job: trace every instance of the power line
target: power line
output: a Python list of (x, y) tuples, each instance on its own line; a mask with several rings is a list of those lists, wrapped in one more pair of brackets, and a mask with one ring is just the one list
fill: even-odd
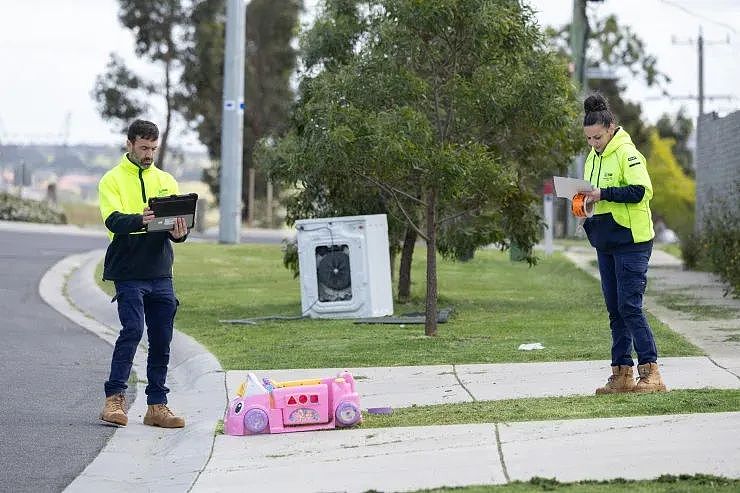
[(703, 19), (707, 21), (723, 27), (729, 30), (734, 34), (738, 34), (735, 28), (725, 23), (717, 21), (701, 14), (696, 13), (689, 10), (685, 7), (681, 5), (677, 4), (672, 1), (668, 0), (660, 0), (661, 2), (681, 10), (690, 15), (697, 18)]
[[(698, 103), (698, 114), (700, 118), (704, 113), (704, 101), (707, 99), (728, 99), (732, 96), (720, 95), (707, 96), (704, 92), (704, 44), (720, 44), (717, 42), (705, 42), (701, 28), (700, 27), (698, 37), (695, 44), (693, 39), (683, 42), (677, 41), (674, 35), (672, 40), (673, 44), (687, 44), (691, 45), (696, 44), (698, 49), (698, 55), (697, 59), (698, 63), (698, 68), (697, 72), (698, 78), (698, 93), (696, 97), (690, 99), (696, 99)], [(676, 99), (683, 99), (683, 97), (676, 97)], [(726, 43), (729, 44), (729, 39)]]

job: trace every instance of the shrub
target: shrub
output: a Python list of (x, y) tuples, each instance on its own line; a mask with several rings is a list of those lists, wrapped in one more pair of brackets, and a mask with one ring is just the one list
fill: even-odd
[(43, 202), (21, 198), (0, 191), (0, 220), (13, 221), (19, 221), (39, 223), (66, 224), (66, 218), (64, 214), (55, 208)]
[(702, 233), (702, 242), (705, 247), (706, 258), (711, 266), (711, 270), (719, 275), (721, 279), (729, 284), (729, 291), (736, 295), (740, 293), (740, 218), (729, 209), (715, 210), (715, 214), (709, 214)]
[[(713, 205), (704, 208), (703, 221), (700, 225), (699, 233), (686, 238), (682, 243), (682, 254), (685, 266), (689, 268), (705, 268), (719, 275), (722, 280), (728, 284), (728, 292), (736, 296), (740, 293), (740, 214), (740, 201), (736, 193), (729, 202), (725, 199), (713, 199), (708, 202)], [(740, 194), (740, 182), (735, 188)]]
[(699, 269), (700, 263), (703, 257), (702, 246), (702, 241), (700, 236), (694, 233), (690, 233), (683, 238), (681, 238), (680, 244), (681, 252), (684, 268), (691, 270)]

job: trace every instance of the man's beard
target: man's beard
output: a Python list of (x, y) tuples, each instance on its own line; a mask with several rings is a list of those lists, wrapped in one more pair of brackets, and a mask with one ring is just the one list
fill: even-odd
[(129, 153), (129, 158), (133, 163), (142, 168), (147, 168), (153, 163), (153, 159), (150, 159), (145, 162), (143, 162), (143, 160), (138, 158), (134, 153)]

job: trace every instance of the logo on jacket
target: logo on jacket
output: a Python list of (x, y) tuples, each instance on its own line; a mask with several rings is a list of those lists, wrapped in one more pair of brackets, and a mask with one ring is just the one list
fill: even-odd
[(158, 196), (164, 196), (169, 195), (169, 189), (165, 188), (161, 188), (163, 189), (159, 189), (158, 194)]

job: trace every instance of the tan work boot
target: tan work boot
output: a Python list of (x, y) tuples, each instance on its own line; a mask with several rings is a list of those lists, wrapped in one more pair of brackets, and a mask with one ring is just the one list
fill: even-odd
[(125, 404), (125, 395), (121, 393), (122, 394), (115, 394), (106, 398), (104, 407), (99, 419), (118, 426), (126, 426), (128, 421)]
[(148, 409), (143, 421), (144, 425), (156, 426), (166, 428), (181, 428), (185, 426), (185, 422), (184, 418), (174, 415), (170, 409), (164, 404), (157, 404), (153, 405), (148, 405)]
[(648, 363), (643, 365), (638, 365), (638, 372), (639, 376), (634, 391), (646, 393), (655, 392), (664, 392), (667, 390), (660, 373), (657, 363)]
[(633, 366), (621, 365), (619, 366), (612, 366), (612, 374), (608, 379), (607, 383), (602, 387), (596, 389), (596, 394), (626, 393), (631, 392), (635, 389), (635, 382), (633, 376)]

